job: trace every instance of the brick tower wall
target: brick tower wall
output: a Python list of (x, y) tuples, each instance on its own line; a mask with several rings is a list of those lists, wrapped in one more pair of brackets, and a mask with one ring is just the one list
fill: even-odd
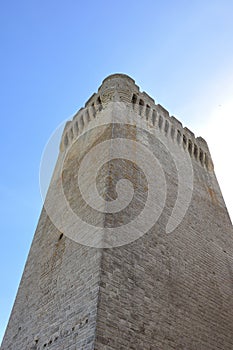
[[(17, 350), (22, 349), (105, 350), (133, 349), (137, 350), (178, 349), (229, 350), (233, 348), (233, 324), (232, 307), (233, 301), (232, 262), (233, 244), (232, 225), (214, 173), (213, 165), (207, 144), (202, 138), (198, 138), (144, 92), (140, 91), (132, 79), (124, 75), (112, 75), (104, 80), (97, 93), (92, 96), (81, 110), (66, 124), (61, 141), (60, 152), (43, 211), (41, 215), (2, 345), (0, 350)], [(99, 145), (103, 146), (102, 150), (110, 160), (100, 167), (99, 159), (102, 154), (92, 155), (87, 163), (89, 170), (82, 173), (82, 179), (87, 190), (91, 185), (94, 173), (96, 173), (96, 188), (103, 200), (94, 210), (84, 199), (82, 191), (78, 189), (78, 175), (86, 154)], [(117, 184), (123, 179), (131, 182), (134, 192), (129, 205), (118, 212), (110, 212), (111, 202), (118, 199), (118, 195), (125, 192), (127, 200), (131, 193), (127, 186), (118, 194)], [(140, 216), (147, 202), (152, 187), (145, 175), (149, 168), (148, 176), (157, 184), (158, 196), (151, 214), (146, 219)], [(128, 149), (116, 150), (117, 141), (126, 139), (132, 154), (124, 159), (120, 151), (128, 153)], [(147, 149), (155, 160), (155, 165), (141, 155), (139, 144), (143, 145), (142, 150)], [(60, 183), (69, 208), (63, 202), (63, 194), (59, 192)], [(96, 205), (94, 196), (90, 192), (88, 201)], [(78, 225), (72, 218), (82, 218)], [(138, 224), (132, 225), (139, 216)], [(145, 233), (142, 228), (149, 226)]]

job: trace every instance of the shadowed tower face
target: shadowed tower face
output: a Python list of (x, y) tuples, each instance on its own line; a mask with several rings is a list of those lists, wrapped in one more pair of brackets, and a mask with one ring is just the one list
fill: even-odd
[(98, 90), (66, 126), (62, 136), (59, 155), (34, 238), (2, 345), (1, 350), (37, 349), (76, 350), (130, 349), (141, 350), (175, 349), (184, 350), (233, 350), (233, 259), (233, 244), (232, 225), (214, 173), (213, 165), (206, 141), (195, 135), (145, 93), (141, 92), (130, 77), (118, 73), (106, 78)]

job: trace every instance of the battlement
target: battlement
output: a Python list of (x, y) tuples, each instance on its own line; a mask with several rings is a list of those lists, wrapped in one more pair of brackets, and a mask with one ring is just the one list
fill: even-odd
[(201, 137), (195, 137), (195, 134), (186, 127), (178, 120), (174, 116), (170, 116), (169, 112), (161, 105), (155, 103), (154, 99), (145, 92), (141, 92), (133, 79), (124, 74), (113, 74), (104, 79), (97, 92), (92, 95), (85, 104), (85, 108), (81, 108), (74, 116), (72, 120), (66, 123), (63, 134), (61, 144), (61, 151), (67, 148), (74, 140), (77, 136), (84, 132), (89, 122), (97, 118), (100, 112), (106, 107), (109, 102), (122, 102), (129, 106), (137, 113), (139, 117), (146, 121), (149, 125), (155, 128), (178, 144), (186, 150), (192, 158), (209, 171), (213, 169), (213, 164), (209, 150), (206, 141)]

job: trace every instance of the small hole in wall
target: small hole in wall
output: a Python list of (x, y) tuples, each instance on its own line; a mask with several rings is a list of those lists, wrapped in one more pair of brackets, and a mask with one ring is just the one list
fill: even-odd
[(46, 343), (43, 345), (44, 349), (47, 345), (47, 343)]
[(48, 344), (49, 345), (53, 344), (52, 343), (52, 340), (50, 340)]
[(21, 325), (18, 329), (19, 332), (21, 329)]
[(63, 236), (63, 233), (61, 233), (59, 237), (59, 240), (61, 240)]
[(38, 344), (38, 339), (35, 339), (35, 344)]
[(88, 323), (88, 319), (86, 319), (85, 323)]
[(72, 327), (72, 331), (76, 330), (75, 329), (75, 327)]

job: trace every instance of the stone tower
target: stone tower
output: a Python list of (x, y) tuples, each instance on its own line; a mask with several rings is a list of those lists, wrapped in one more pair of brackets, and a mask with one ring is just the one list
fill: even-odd
[(34, 238), (2, 345), (0, 350), (122, 350), (126, 349), (145, 350), (233, 350), (233, 244), (232, 225), (213, 170), (213, 165), (207, 144), (202, 138), (197, 137), (144, 92), (140, 91), (134, 80), (125, 75), (115, 74), (106, 78), (98, 90), (66, 126), (62, 137), (59, 156)]

